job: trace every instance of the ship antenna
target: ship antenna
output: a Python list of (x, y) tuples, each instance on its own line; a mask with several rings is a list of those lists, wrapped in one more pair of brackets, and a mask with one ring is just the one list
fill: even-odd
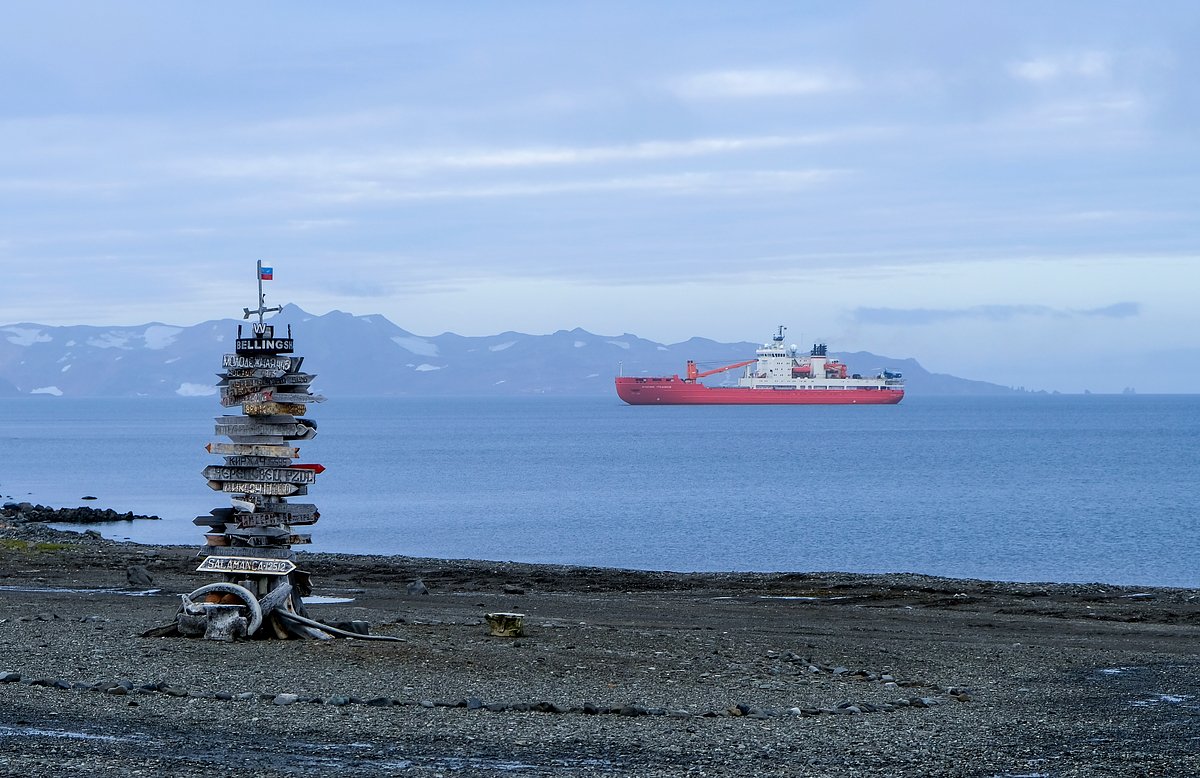
[(784, 332), (786, 331), (786, 327), (783, 325), (779, 325), (778, 330), (778, 334), (773, 337), (773, 340), (778, 343), (782, 343), (784, 340)]

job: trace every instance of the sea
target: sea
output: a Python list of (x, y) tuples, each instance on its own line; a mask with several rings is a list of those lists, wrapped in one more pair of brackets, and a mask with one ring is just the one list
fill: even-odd
[[(309, 409), (320, 434), (301, 444), (301, 460), (327, 467), (306, 498), (322, 511), (306, 550), (685, 571), (910, 572), (977, 579), (1200, 587), (1200, 396), (1082, 396), (909, 397), (897, 406), (628, 406), (613, 398), (337, 398)], [(0, 498), (63, 507), (86, 505), (160, 516), (160, 521), (126, 521), (97, 525), (106, 537), (148, 543), (203, 545), (203, 531), (191, 519), (229, 501), (208, 488), (200, 470), (223, 460), (204, 451), (222, 409), (214, 399), (76, 399), (39, 397), (0, 400)]]

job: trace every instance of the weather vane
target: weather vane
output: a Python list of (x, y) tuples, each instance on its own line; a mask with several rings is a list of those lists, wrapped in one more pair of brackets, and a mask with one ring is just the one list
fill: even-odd
[(244, 308), (244, 319), (249, 319), (253, 313), (257, 313), (258, 321), (254, 326), (255, 333), (260, 335), (265, 332), (265, 325), (263, 319), (264, 313), (273, 312), (279, 312), (283, 310), (281, 306), (271, 307), (265, 307), (265, 296), (262, 283), (265, 280), (273, 280), (273, 268), (263, 266), (262, 261), (258, 259), (257, 264), (258, 292), (258, 305), (257, 309)]

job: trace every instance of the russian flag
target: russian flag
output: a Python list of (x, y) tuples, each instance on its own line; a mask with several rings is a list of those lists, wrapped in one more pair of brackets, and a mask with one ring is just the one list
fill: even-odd
[(260, 280), (273, 280), (273, 268), (269, 267), (260, 267)]

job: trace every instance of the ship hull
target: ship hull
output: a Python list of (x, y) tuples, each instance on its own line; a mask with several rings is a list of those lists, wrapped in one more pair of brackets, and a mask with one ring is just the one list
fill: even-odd
[(903, 389), (881, 388), (785, 389), (729, 387), (710, 387), (697, 382), (685, 381), (676, 377), (656, 378), (619, 377), (615, 379), (617, 395), (625, 402), (632, 405), (858, 405), (887, 405), (899, 403), (905, 394)]

